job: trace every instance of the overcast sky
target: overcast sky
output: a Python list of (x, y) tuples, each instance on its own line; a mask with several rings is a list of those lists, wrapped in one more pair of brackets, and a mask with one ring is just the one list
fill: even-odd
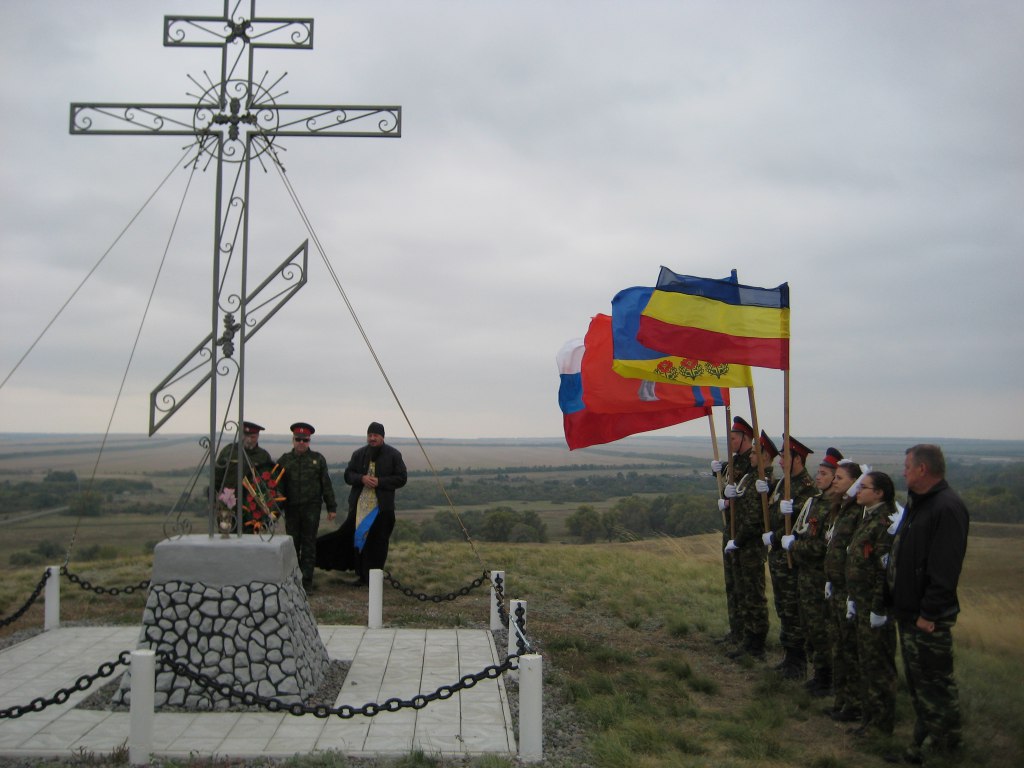
[[(287, 74), (285, 103), (403, 105), (403, 136), (399, 139), (282, 138), (287, 174), (416, 431), (422, 437), (548, 437), (562, 434), (555, 353), (626, 287), (653, 284), (661, 264), (682, 273), (721, 278), (735, 267), (742, 283), (772, 287), (788, 280), (792, 305), (792, 432), (797, 435), (1017, 438), (1024, 432), (1024, 140), (1024, 3), (1009, 1), (814, 2), (406, 0), (259, 0), (258, 14), (314, 17), (314, 50), (256, 53), (256, 73)], [(183, 154), (183, 138), (70, 136), (67, 118), (71, 101), (192, 103), (189, 77), (219, 72), (218, 51), (162, 47), (163, 14), (221, 14), (220, 0), (0, 0), (2, 195), (0, 202), (0, 380), (10, 370)], [(0, 392), (0, 432), (104, 432), (124, 377), (113, 432), (146, 432), (151, 389), (209, 332), (214, 172), (195, 177), (177, 220), (189, 173), (175, 173)], [(245, 415), (279, 434), (300, 419), (329, 434), (361, 434), (372, 419), (400, 437), (412, 434), (316, 251), (312, 251), (309, 284), (250, 342)], [(309, 235), (276, 174), (256, 172), (251, 195), (251, 258), (254, 272), (266, 273)], [(758, 421), (772, 434), (782, 433), (782, 373), (762, 370), (756, 373)], [(203, 391), (174, 416), (161, 432), (202, 434), (208, 427), (208, 395)], [(124, 374), (151, 290), (154, 297), (130, 367)], [(707, 432), (703, 421), (662, 431), (690, 436)], [(744, 393), (733, 412), (749, 417)]]

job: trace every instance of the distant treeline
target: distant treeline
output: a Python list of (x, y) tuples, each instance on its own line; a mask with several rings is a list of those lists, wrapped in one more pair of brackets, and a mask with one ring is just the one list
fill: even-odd
[[(672, 501), (658, 503), (675, 507), (675, 513), (659, 505), (650, 510), (650, 530), (677, 536), (695, 532), (693, 520), (702, 518), (697, 509), (709, 508), (713, 520), (715, 484), (698, 463), (668, 471), (665, 466), (611, 468), (597, 464), (572, 467), (515, 467), (481, 470), (471, 468), (446, 470), (441, 480), (448, 499), (436, 479), (415, 472), (406, 487), (399, 492), (399, 509), (447, 508), (449, 499), (459, 508), (492, 505), (514, 507), (516, 502), (538, 501), (582, 505), (641, 495), (660, 494)], [(124, 512), (161, 513), (169, 510), (165, 492), (161, 495), (147, 479), (98, 478), (90, 484), (71, 471), (51, 471), (40, 481), (0, 481), (0, 512), (8, 513), (68, 507), (68, 514), (83, 515)], [(974, 521), (1024, 524), (1024, 462), (973, 462), (951, 462), (948, 468), (948, 479), (964, 498)], [(201, 513), (206, 505), (205, 487), (198, 496), (194, 493), (187, 507)], [(332, 479), (339, 502), (347, 496), (341, 472), (333, 472)], [(628, 525), (631, 532), (644, 533), (645, 525)], [(685, 504), (694, 507), (684, 516), (680, 511)]]
[(149, 480), (132, 480), (117, 478), (97, 478), (91, 483), (80, 481), (75, 471), (51, 471), (40, 481), (0, 481), (0, 511), (7, 512), (35, 511), (69, 506), (69, 514), (99, 515), (105, 509), (112, 512), (118, 497), (131, 496), (136, 503), (140, 496), (154, 492), (154, 486)]
[[(468, 480), (459, 475), (444, 479), (444, 488), (453, 503), (459, 506), (471, 506), (499, 502), (540, 500), (557, 503), (598, 502), (616, 497), (642, 493), (700, 492), (709, 490), (713, 485), (708, 477), (701, 477), (691, 471), (670, 473), (643, 473), (631, 469), (607, 474), (590, 474), (569, 479), (550, 478), (536, 479), (525, 474), (490, 471), (487, 475)], [(412, 509), (447, 505), (447, 500), (436, 480), (423, 478), (411, 480), (398, 494), (401, 508)], [(336, 490), (341, 479), (332, 476)]]
[[(619, 499), (612, 507), (600, 512), (592, 505), (582, 504), (566, 518), (568, 533), (582, 543), (636, 540), (656, 535), (681, 536), (700, 534), (719, 529), (721, 520), (711, 492), (707, 489), (700, 495), (689, 493), (647, 497), (631, 496)], [(430, 520), (420, 523), (399, 519), (393, 536), (400, 541), (445, 541), (466, 539), (506, 542), (547, 542), (547, 526), (533, 510), (518, 510), (507, 505), (483, 510), (471, 510), (454, 514), (449, 510), (437, 511)]]

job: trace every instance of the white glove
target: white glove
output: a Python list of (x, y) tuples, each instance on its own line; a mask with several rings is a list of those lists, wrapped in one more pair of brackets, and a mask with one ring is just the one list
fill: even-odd
[(794, 511), (794, 505), (792, 499), (788, 499), (780, 501), (780, 510), (783, 515), (792, 515)]
[(872, 612), (869, 615), (870, 627), (873, 629), (882, 628), (887, 622), (887, 616), (883, 615), (879, 615)]
[(719, 511), (724, 512), (728, 507), (728, 503), (723, 499), (718, 499), (718, 505)]
[(712, 460), (711, 465), (712, 470), (714, 474), (720, 474), (722, 471), (724, 466), (721, 461), (717, 460)]
[(762, 541), (764, 545), (768, 548), (772, 548), (773, 531), (767, 531), (762, 534)]
[(831, 582), (826, 582), (824, 590), (825, 599), (831, 599), (833, 596), (833, 590)]
[(755, 488), (758, 493), (768, 493), (770, 490), (769, 484), (766, 480), (758, 479), (755, 483)]
[(847, 607), (846, 618), (848, 620), (853, 620), (857, 615), (857, 610), (855, 601), (850, 598), (848, 598), (846, 602)]
[(782, 536), (781, 545), (784, 550), (788, 551), (792, 549), (796, 536), (789, 534)]
[(734, 540), (729, 540), (725, 546), (724, 551), (726, 553), (738, 550), (738, 546), (736, 544)]
[(729, 499), (735, 498), (738, 496), (737, 489), (735, 484), (727, 484), (724, 489), (724, 496)]

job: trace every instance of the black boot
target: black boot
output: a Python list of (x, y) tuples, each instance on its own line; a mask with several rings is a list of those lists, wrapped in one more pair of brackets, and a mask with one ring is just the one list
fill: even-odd
[(757, 661), (766, 661), (765, 644), (765, 637), (763, 636), (749, 636), (747, 646), (747, 654)]
[(783, 679), (792, 680), (804, 680), (806, 677), (806, 655), (803, 649), (795, 648), (787, 648), (780, 670)]
[(814, 676), (804, 685), (812, 697), (824, 697), (833, 695), (832, 682), (832, 672), (831, 667), (822, 667), (814, 669)]

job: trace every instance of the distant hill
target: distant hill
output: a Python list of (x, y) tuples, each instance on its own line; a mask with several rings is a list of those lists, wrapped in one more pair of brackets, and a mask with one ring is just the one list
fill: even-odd
[[(182, 470), (195, 467), (204, 457), (201, 435), (109, 435), (104, 446), (100, 434), (30, 434), (4, 433), (0, 435), (0, 476), (38, 473), (53, 470), (73, 470), (90, 475), (102, 445), (98, 473), (102, 475)], [(711, 458), (709, 438), (641, 436), (570, 452), (561, 438), (539, 438), (423, 439), (423, 447), (434, 468), (440, 470), (445, 468), (598, 465), (621, 466)], [(837, 446), (848, 457), (861, 462), (899, 466), (906, 448), (917, 442), (938, 442), (952, 461), (1024, 461), (1024, 441), (920, 438), (831, 437), (803, 437), (819, 456), (829, 446)], [(353, 450), (364, 443), (364, 436), (316, 434), (313, 444), (335, 466), (345, 463)], [(403, 454), (410, 469), (421, 470), (430, 468), (422, 450), (411, 438), (388, 438)], [(265, 433), (260, 443), (275, 457), (290, 449), (290, 436)], [(725, 449), (724, 439), (719, 438), (720, 451)]]

